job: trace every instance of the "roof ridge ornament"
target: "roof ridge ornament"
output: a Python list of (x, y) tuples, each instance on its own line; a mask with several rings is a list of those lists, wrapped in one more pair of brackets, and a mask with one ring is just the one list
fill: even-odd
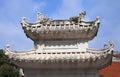
[(20, 22), (22, 26), (26, 26), (27, 22), (26, 21), (26, 17), (22, 17), (21, 21)]
[(6, 44), (5, 49), (5, 55), (10, 55), (11, 49), (10, 50), (10, 45), (8, 44)]
[(86, 14), (86, 11), (82, 11), (84, 12), (79, 13), (79, 22), (82, 21), (86, 20), (84, 19)]
[(110, 43), (110, 46), (114, 48), (114, 44), (113, 41), (108, 42)]
[(10, 50), (10, 46), (11, 45), (7, 44), (6, 43), (5, 50)]
[(100, 21), (100, 17), (98, 15), (96, 18), (96, 23), (98, 23), (99, 25)]
[(37, 13), (37, 22), (38, 22), (42, 21), (44, 17), (41, 13)]
[(40, 13), (37, 13), (37, 23), (43, 23), (47, 22), (52, 21), (52, 19), (45, 16)]
[(85, 19), (86, 11), (84, 11), (80, 13), (78, 14), (80, 15), (76, 16), (70, 17), (70, 20), (76, 23), (80, 23), (81, 21), (85, 21)]

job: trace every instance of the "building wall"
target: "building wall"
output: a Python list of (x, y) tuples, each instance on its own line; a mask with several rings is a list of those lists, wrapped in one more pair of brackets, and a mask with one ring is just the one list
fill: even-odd
[(24, 72), (25, 70), (24, 74), (25, 72), (25, 77), (99, 77), (97, 71), (95, 70), (89, 70), (85, 71), (81, 70), (74, 70), (76, 69), (71, 70), (67, 70), (63, 69), (64, 70), (58, 69), (51, 70), (47, 69), (42, 69), (44, 70), (36, 69), (25, 69)]
[(37, 47), (38, 52), (74, 52), (72, 51), (76, 52), (79, 51), (77, 52), (82, 51), (86, 51), (86, 48), (88, 48), (88, 40), (84, 39), (79, 39), (81, 40), (57, 40), (53, 41), (53, 40), (44, 41), (40, 41), (35, 44), (36, 49)]

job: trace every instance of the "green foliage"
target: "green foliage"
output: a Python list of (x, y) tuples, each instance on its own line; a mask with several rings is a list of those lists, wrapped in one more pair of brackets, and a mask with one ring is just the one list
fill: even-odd
[(6, 56), (4, 55), (4, 51), (2, 50), (0, 50), (0, 66), (5, 63), (8, 64), (8, 60)]
[(4, 54), (4, 51), (2, 50), (0, 50), (0, 77), (18, 77), (18, 71), (15, 67), (15, 66), (12, 65)]

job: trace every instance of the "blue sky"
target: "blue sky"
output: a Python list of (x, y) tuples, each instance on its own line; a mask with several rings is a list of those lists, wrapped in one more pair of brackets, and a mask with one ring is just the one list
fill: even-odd
[(96, 48), (98, 49), (103, 48), (104, 44), (108, 44), (111, 40), (114, 42), (116, 51), (120, 51), (120, 4), (119, 6), (120, 0), (0, 0), (0, 49), (4, 49), (4, 47), (6, 44), (10, 44), (12, 50), (22, 51), (23, 50), (28, 50), (33, 48), (33, 42), (28, 38), (25, 35), (20, 24), (20, 21), (23, 16), (25, 16), (29, 22), (35, 22), (36, 20), (36, 15), (39, 11), (40, 12), (46, 16), (47, 16), (54, 19), (66, 19), (72, 16), (79, 15), (77, 14), (83, 11), (86, 11), (86, 20), (90, 21), (95, 20), (96, 16), (100, 16), (101, 20), (99, 31), (97, 37), (93, 40), (89, 42), (89, 47), (92, 48)]

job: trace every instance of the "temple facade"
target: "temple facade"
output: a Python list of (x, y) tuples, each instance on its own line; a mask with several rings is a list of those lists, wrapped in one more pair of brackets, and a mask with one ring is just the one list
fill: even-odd
[(33, 50), (24, 51), (18, 52), (11, 51), (10, 46), (6, 44), (5, 53), (8, 57), (12, 63), (23, 69), (24, 74), (24, 77), (99, 77), (98, 70), (102, 69), (107, 66), (111, 64), (112, 60), (113, 50), (114, 46), (112, 42), (110, 42), (110, 45), (104, 45), (104, 48), (99, 50), (95, 49), (92, 49), (88, 47), (88, 42), (93, 39), (94, 39), (95, 35), (96, 37), (98, 32), (100, 22), (100, 18), (96, 16), (96, 20), (92, 21), (86, 21), (85, 18), (86, 12), (83, 12), (78, 15), (73, 17), (71, 17), (67, 20), (56, 20), (46, 17), (39, 13), (37, 15), (37, 20), (35, 23), (31, 23), (27, 22), (25, 17), (22, 18), (21, 23), (23, 29), (25, 34), (29, 38), (34, 42), (34, 46)]

